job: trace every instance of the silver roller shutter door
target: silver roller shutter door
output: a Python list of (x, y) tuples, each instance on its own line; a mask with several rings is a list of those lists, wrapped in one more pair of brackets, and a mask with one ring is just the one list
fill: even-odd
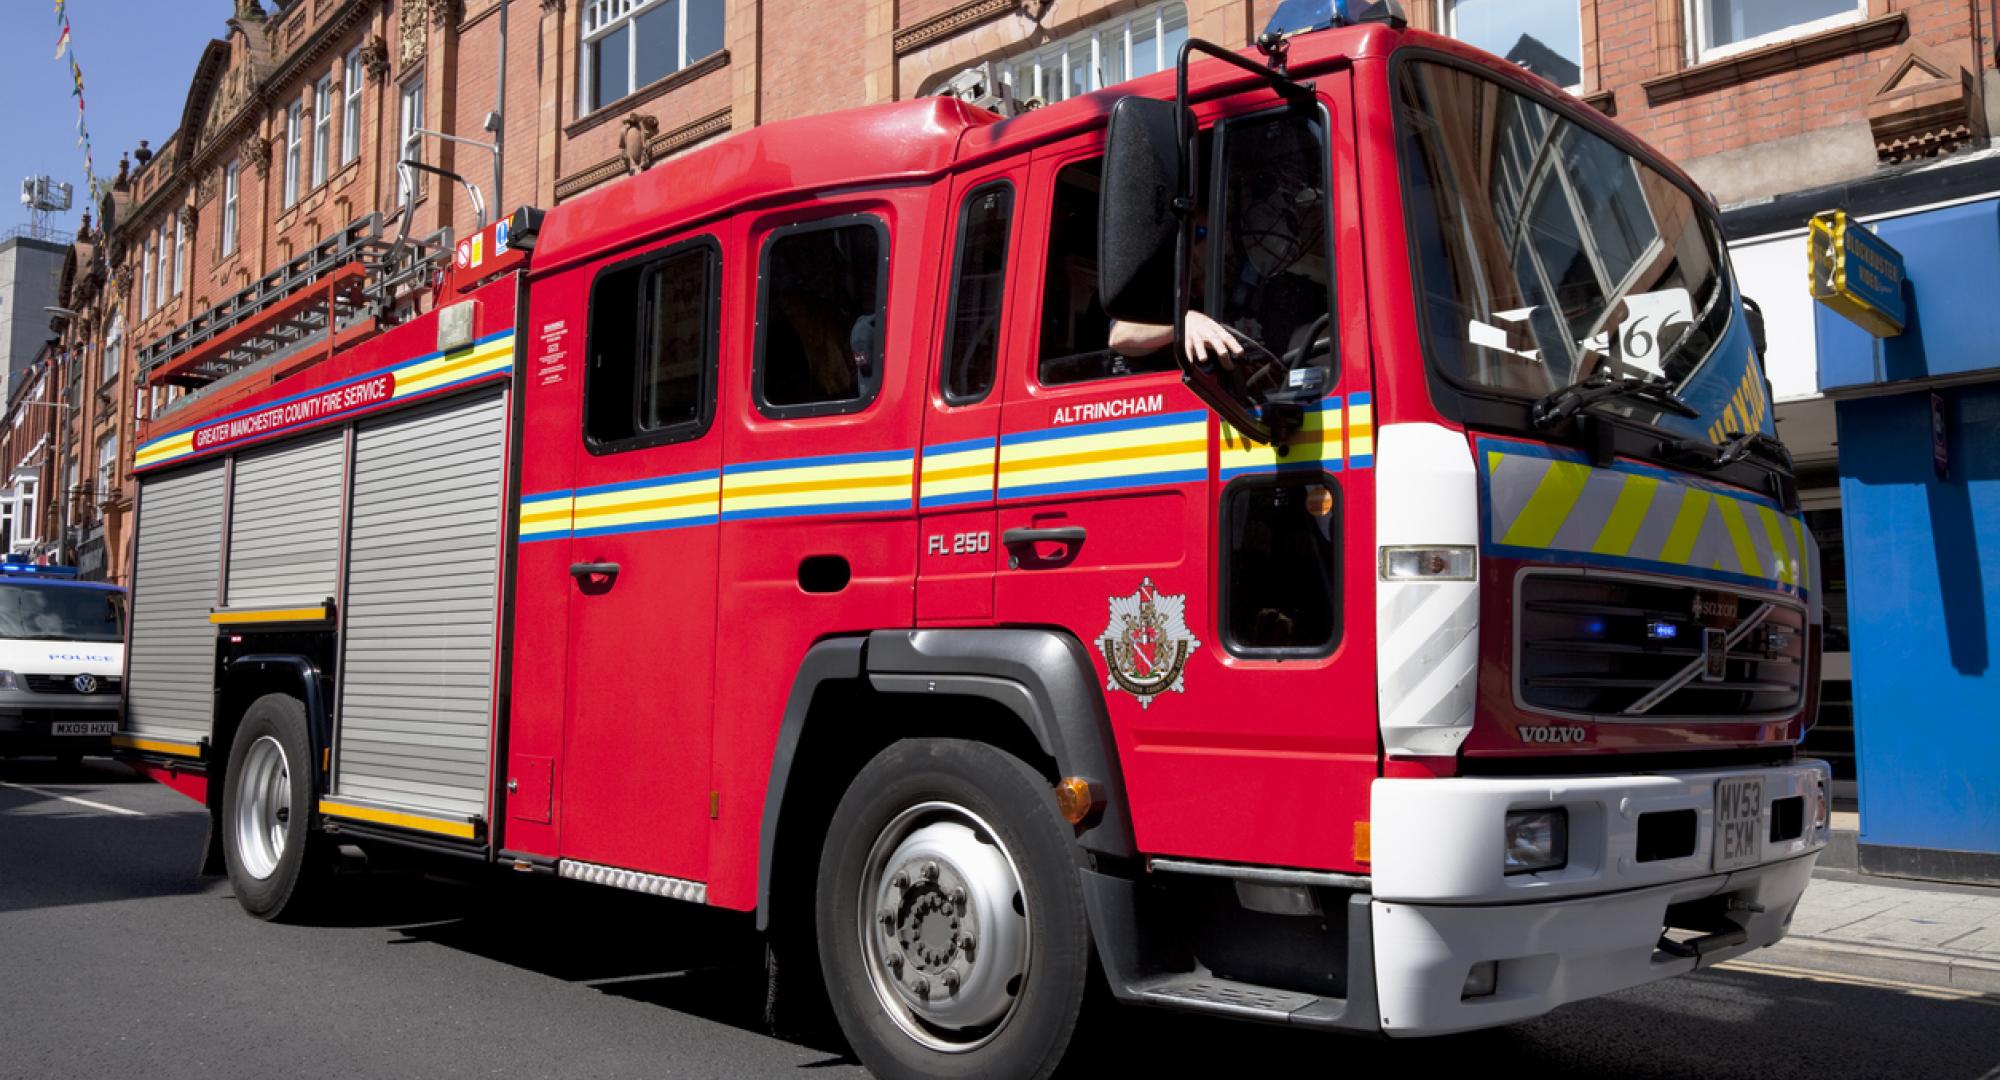
[(495, 395), (363, 427), (356, 436), (336, 779), (337, 795), (399, 807), (469, 818), (486, 814), (504, 443), (503, 399)]
[(211, 731), (216, 632), (208, 617), (216, 601), (219, 580), (225, 472), (219, 461), (182, 472), (142, 481), (134, 583), (125, 729), (133, 733), (189, 742), (207, 738)]
[(225, 603), (232, 608), (310, 607), (336, 595), (343, 495), (344, 436), (338, 431), (280, 449), (241, 457), (235, 462)]

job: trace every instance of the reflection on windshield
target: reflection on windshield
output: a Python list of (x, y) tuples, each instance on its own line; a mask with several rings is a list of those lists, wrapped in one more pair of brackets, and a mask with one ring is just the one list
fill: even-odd
[(6, 583), (0, 585), (0, 639), (112, 642), (122, 641), (122, 593), (99, 589)]
[[(1399, 107), (1411, 193), (1413, 241), (1419, 250), (1422, 294), (1434, 361), (1455, 379), (1537, 396), (1595, 375), (1655, 377), (1684, 388), (1712, 353), (1730, 314), (1720, 244), (1707, 219), (1686, 192), (1608, 141), (1488, 79), (1440, 64), (1413, 63), (1403, 66)], [(1619, 408), (1653, 414), (1649, 406), (1626, 401)]]

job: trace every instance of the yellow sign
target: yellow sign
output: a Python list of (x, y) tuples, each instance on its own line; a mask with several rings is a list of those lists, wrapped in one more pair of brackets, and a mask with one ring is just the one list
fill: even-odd
[(1813, 298), (1880, 339), (1901, 334), (1907, 320), (1904, 300), (1905, 266), (1899, 251), (1865, 228), (1850, 222), (1845, 212), (1837, 210), (1817, 213), (1809, 224), (1808, 242), (1810, 290)]

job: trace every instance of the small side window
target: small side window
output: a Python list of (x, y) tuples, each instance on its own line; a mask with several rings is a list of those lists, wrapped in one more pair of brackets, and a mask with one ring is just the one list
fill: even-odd
[(1172, 370), (1175, 366), (1171, 348), (1162, 348), (1148, 355), (1127, 357), (1109, 348), (1111, 320), (1103, 309), (1098, 293), (1098, 263), (1099, 201), (1102, 161), (1095, 158), (1067, 165), (1056, 177), (1041, 319), (1038, 381), (1048, 386)]
[(1002, 182), (978, 187), (967, 197), (960, 216), (952, 296), (943, 353), (943, 397), (951, 405), (965, 405), (984, 400), (993, 385), (997, 361), (1013, 194), (1012, 185)]
[(1257, 658), (1304, 658), (1329, 656), (1341, 638), (1339, 570), (1342, 505), (1339, 487), (1323, 474), (1244, 478), (1233, 483), (1224, 496), (1222, 549), (1224, 561), (1222, 577), (1225, 645), (1233, 655)]
[(588, 333), (589, 364), (586, 376), (584, 418), (586, 440), (593, 452), (609, 452), (697, 437), (706, 430), (713, 414), (716, 316), (719, 293), (719, 256), (713, 243), (699, 241), (604, 270), (592, 285)]
[(881, 219), (858, 215), (783, 229), (768, 239), (763, 252), (758, 313), (757, 400), (761, 413), (776, 418), (856, 412), (872, 401), (881, 383), (887, 268), (888, 235)]

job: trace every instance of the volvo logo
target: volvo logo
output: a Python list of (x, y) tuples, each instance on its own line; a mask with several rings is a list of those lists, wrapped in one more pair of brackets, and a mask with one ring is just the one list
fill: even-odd
[(1553, 744), (1581, 744), (1588, 740), (1588, 731), (1581, 725), (1521, 725), (1516, 728), (1517, 738), (1526, 743)]
[(91, 694), (97, 691), (99, 684), (98, 678), (90, 673), (76, 675), (72, 680), (72, 684), (77, 692), (81, 694)]

